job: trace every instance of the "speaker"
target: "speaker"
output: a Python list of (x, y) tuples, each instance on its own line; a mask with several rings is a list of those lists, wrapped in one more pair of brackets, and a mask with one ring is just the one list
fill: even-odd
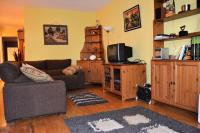
[(197, 8), (200, 8), (200, 0), (197, 0)]
[(155, 8), (155, 19), (161, 19), (162, 15), (161, 12), (161, 8), (157, 8), (156, 10)]

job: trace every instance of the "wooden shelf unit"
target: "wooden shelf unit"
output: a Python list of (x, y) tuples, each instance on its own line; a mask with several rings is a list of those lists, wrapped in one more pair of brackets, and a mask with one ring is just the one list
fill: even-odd
[(183, 36), (181, 37), (177, 36), (174, 38), (165, 39), (159, 40), (153, 40), (156, 41), (168, 41), (177, 40), (188, 39), (194, 36), (200, 36), (200, 32), (195, 32), (193, 33), (189, 33), (188, 36)]
[(160, 19), (155, 20), (155, 21), (160, 22), (166, 22), (179, 19), (182, 18), (191, 16), (195, 15), (200, 14), (200, 9), (193, 9), (195, 10), (185, 11), (187, 12), (182, 12), (178, 14), (173, 15), (169, 17), (167, 17)]
[[(80, 59), (78, 62), (77, 60), (77, 64), (83, 67), (83, 71), (85, 72), (85, 78), (86, 82), (95, 83), (102, 83), (102, 79), (103, 79), (102, 75), (102, 71), (104, 62), (104, 50), (102, 40), (102, 26), (97, 26), (99, 27), (93, 26), (91, 27), (86, 27), (85, 30), (85, 42), (83, 47), (80, 53)], [(90, 56), (95, 54), (96, 58), (95, 60), (90, 60)]]
[(85, 42), (80, 54), (80, 59), (83, 60), (89, 60), (89, 58), (91, 55), (95, 55), (97, 58), (101, 58), (101, 60), (104, 60), (104, 50), (102, 40), (102, 26), (97, 26), (99, 27), (93, 26), (91, 27), (86, 27), (85, 30)]
[(145, 82), (146, 84), (146, 64), (105, 64), (104, 67), (104, 71), (103, 88), (104, 92), (107, 91), (108, 91), (121, 96), (122, 100), (123, 101), (128, 99), (135, 98), (136, 96), (137, 89), (137, 85), (144, 85)]
[[(175, 14), (169, 17), (164, 17), (163, 1), (164, 2), (167, 0), (154, 0), (154, 9), (159, 8), (161, 8), (161, 14), (162, 18), (160, 19), (154, 19), (153, 24), (153, 37), (156, 38), (154, 37), (158, 34), (163, 34), (164, 32), (164, 22), (173, 21), (178, 19), (187, 17), (195, 15), (200, 14), (200, 9), (196, 9), (184, 12), (177, 14)], [(153, 57), (155, 54), (154, 49), (157, 48), (163, 48), (164, 46), (164, 41), (169, 41), (185, 39), (191, 38), (191, 37), (200, 35), (200, 32), (192, 32), (194, 33), (189, 33), (188, 36), (180, 37), (178, 35), (174, 38), (165, 39), (159, 40), (153, 40), (154, 44), (153, 42)]]
[[(152, 100), (161, 102), (181, 108), (195, 112), (197, 112), (198, 95), (200, 92), (200, 61), (186, 60), (152, 60), (151, 63), (151, 73), (152, 95)], [(181, 14), (176, 14), (172, 16), (156, 20), (156, 18), (153, 22), (153, 34), (154, 38), (157, 34), (163, 34), (164, 32), (164, 23), (170, 21), (174, 21), (178, 19), (183, 18), (190, 16), (197, 15), (195, 14), (200, 14), (200, 9), (195, 9), (190, 11), (179, 13)], [(182, 37), (177, 36), (176, 38), (165, 39), (161, 40), (153, 40), (153, 55), (155, 55), (155, 48), (162, 48), (164, 47), (164, 43), (165, 41), (169, 41), (185, 39), (191, 38), (191, 37), (200, 35), (200, 32), (194, 32), (188, 34), (190, 35)], [(163, 8), (163, 2), (165, 2), (165, 0), (154, 0), (154, 8)], [(164, 14), (160, 15), (164, 17)], [(163, 9), (160, 10), (163, 11)]]

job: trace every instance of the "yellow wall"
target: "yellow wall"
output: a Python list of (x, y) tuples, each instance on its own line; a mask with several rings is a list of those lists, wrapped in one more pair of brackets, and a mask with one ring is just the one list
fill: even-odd
[(22, 27), (18, 26), (2, 26), (4, 27), (0, 27), (2, 28), (0, 29), (2, 37), (17, 37), (17, 30)]
[[(95, 13), (64, 10), (49, 9), (41, 8), (26, 8), (25, 11), (25, 56), (26, 60), (32, 60), (53, 59), (58, 59), (71, 58), (74, 62), (79, 59), (80, 59), (80, 52), (83, 46), (85, 38), (84, 28), (87, 26), (91, 26), (95, 25), (96, 21), (96, 17)], [(68, 27), (68, 45), (44, 45), (43, 32), (43, 24), (50, 24), (67, 25)]]
[[(110, 4), (104, 8), (97, 12), (97, 17), (102, 25), (108, 25), (113, 27), (113, 31), (109, 32), (110, 44), (114, 43), (123, 42), (130, 46), (132, 46), (133, 50), (133, 57), (135, 58), (139, 58), (145, 60), (147, 63), (147, 73), (148, 81), (150, 81), (150, 61), (152, 57), (153, 41), (153, 22), (154, 10), (153, 0), (113, 0), (111, 4)], [(124, 32), (123, 11), (124, 11), (136, 5), (139, 4), (140, 8), (141, 18), (142, 27), (139, 29), (133, 30), (128, 32)], [(108, 34), (104, 33), (104, 44), (108, 44), (107, 43), (107, 35)]]

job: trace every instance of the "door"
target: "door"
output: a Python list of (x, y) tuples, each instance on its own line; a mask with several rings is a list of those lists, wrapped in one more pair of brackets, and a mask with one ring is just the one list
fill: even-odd
[(15, 61), (17, 59), (14, 55), (15, 52), (18, 53), (18, 44), (17, 37), (2, 37), (2, 41), (3, 55), (3, 61)]
[(197, 62), (177, 62), (175, 65), (175, 104), (182, 106), (185, 108), (189, 108), (188, 109), (193, 111), (197, 111), (198, 96), (199, 84), (199, 74), (200, 76), (199, 63)]
[(166, 103), (170, 103), (170, 93), (172, 88), (173, 70), (173, 62), (167, 61), (152, 61), (152, 99)]

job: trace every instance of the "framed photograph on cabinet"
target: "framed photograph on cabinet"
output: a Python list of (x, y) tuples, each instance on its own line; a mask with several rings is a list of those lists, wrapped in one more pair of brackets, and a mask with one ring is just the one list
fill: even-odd
[(68, 43), (68, 36), (67, 25), (43, 25), (44, 37), (44, 44), (47, 45), (67, 45)]
[(123, 12), (124, 24), (124, 30), (125, 32), (136, 29), (141, 28), (141, 24), (140, 11), (139, 5), (137, 5)]

